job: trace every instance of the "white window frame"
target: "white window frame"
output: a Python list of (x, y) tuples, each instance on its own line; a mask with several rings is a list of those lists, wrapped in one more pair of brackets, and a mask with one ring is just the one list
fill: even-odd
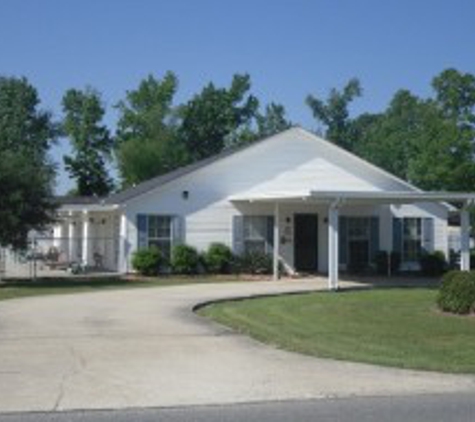
[[(268, 239), (268, 229), (267, 225), (269, 216), (265, 215), (243, 215), (243, 247), (244, 253), (259, 253), (268, 254), (272, 251), (272, 247), (270, 239)], [(255, 246), (250, 247), (251, 243)]]
[[(173, 217), (169, 215), (151, 214), (147, 214), (147, 247), (155, 246), (159, 248), (163, 255), (164, 259), (170, 259), (171, 255), (171, 251), (173, 243)], [(151, 236), (151, 223), (152, 219), (161, 220), (159, 219), (164, 219), (168, 220), (168, 226), (169, 224), (168, 233), (166, 236), (157, 234)], [(159, 232), (158, 228), (160, 223), (157, 220), (155, 231)], [(163, 245), (168, 245), (164, 247)]]
[[(423, 249), (423, 218), (419, 217), (403, 217), (402, 220), (402, 234), (401, 239), (402, 243), (401, 248), (401, 261), (404, 263), (417, 263), (422, 255)], [(416, 224), (416, 231), (415, 235), (409, 229), (409, 233), (406, 233), (406, 225), (415, 222)], [(413, 242), (417, 247), (409, 253), (407, 246), (407, 242)]]

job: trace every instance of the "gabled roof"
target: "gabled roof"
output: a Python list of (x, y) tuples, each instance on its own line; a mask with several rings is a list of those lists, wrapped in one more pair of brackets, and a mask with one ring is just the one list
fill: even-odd
[(226, 150), (219, 154), (177, 169), (166, 174), (152, 178), (139, 184), (107, 197), (101, 198), (61, 198), (60, 203), (66, 205), (85, 204), (119, 205), (165, 185), (184, 176), (217, 162), (266, 142), (270, 142), (274, 139), (283, 135), (289, 134), (307, 138), (318, 143), (323, 147), (347, 159), (351, 159), (354, 163), (366, 169), (374, 174), (378, 174), (387, 180), (397, 183), (404, 190), (416, 192), (422, 192), (421, 190), (401, 179), (378, 167), (347, 151), (331, 142), (327, 141), (304, 129), (298, 126), (295, 126), (280, 133), (237, 148), (233, 148)]

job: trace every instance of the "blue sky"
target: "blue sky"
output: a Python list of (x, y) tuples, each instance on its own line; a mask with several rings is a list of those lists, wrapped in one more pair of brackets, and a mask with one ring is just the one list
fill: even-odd
[[(58, 119), (61, 115), (59, 104), (63, 93), (71, 87), (80, 88), (90, 85), (100, 90), (107, 105), (111, 106), (123, 97), (126, 90), (134, 88), (148, 73), (161, 77), (169, 69), (179, 76), (180, 84), (177, 102), (185, 100), (209, 81), (228, 86), (234, 72), (247, 72), (251, 75), (254, 93), (264, 102), (274, 101), (284, 104), (292, 121), (310, 129), (317, 126), (303, 100), (309, 92), (324, 97), (331, 87), (340, 87), (354, 75), (361, 80), (365, 95), (354, 103), (353, 113), (382, 110), (398, 88), (407, 88), (420, 95), (430, 95), (430, 78), (449, 66), (475, 74), (475, 0), (272, 0), (168, 0), (0, 0), (0, 75), (26, 76), (39, 91), (44, 107), (52, 111)], [(58, 182), (58, 191), (63, 192), (72, 185), (62, 172)], [(58, 163), (67, 146), (62, 140), (52, 153)], [(112, 128), (116, 120), (116, 112), (110, 106), (106, 121)]]

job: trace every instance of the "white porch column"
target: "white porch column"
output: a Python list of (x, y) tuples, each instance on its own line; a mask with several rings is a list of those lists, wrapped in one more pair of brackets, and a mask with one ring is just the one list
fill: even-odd
[(59, 249), (60, 250), (62, 249), (62, 245), (64, 242), (64, 232), (63, 221), (61, 220), (56, 224), (54, 225), (53, 230), (53, 246)]
[(128, 272), (128, 267), (127, 244), (126, 246), (127, 238), (127, 220), (125, 210), (122, 210), (120, 217), (119, 241), (119, 258), (117, 263), (119, 272), (124, 274)]
[(275, 202), (274, 213), (274, 221), (273, 234), (274, 238), (273, 253), (273, 280), (276, 281), (279, 279), (279, 254), (280, 244), (279, 221), (279, 204)]
[(75, 240), (75, 224), (74, 220), (73, 213), (71, 210), (68, 215), (68, 262), (75, 262), (77, 257), (77, 252), (75, 246), (76, 245)]
[(90, 239), (89, 238), (89, 225), (90, 227), (89, 219), (89, 215), (87, 211), (83, 211), (83, 222), (82, 245), (82, 263), (85, 267), (86, 266), (90, 264), (89, 259)]
[(338, 290), (338, 271), (339, 259), (338, 255), (339, 243), (338, 245), (339, 237), (339, 203), (336, 201), (329, 206), (328, 215), (328, 228), (329, 230), (328, 235), (329, 251), (328, 255), (329, 259), (328, 266), (328, 284), (329, 290)]
[(468, 210), (465, 206), (461, 212), (461, 245), (460, 268), (463, 271), (470, 271), (470, 227), (469, 214)]

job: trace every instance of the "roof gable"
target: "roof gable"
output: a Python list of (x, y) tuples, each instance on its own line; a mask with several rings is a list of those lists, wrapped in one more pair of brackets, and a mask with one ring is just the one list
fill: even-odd
[(111, 204), (123, 203), (165, 186), (172, 182), (192, 174), (213, 169), (222, 174), (235, 165), (239, 169), (243, 164), (262, 174), (262, 180), (251, 187), (252, 192), (263, 190), (279, 191), (298, 188), (306, 191), (327, 190), (361, 191), (368, 190), (419, 191), (415, 187), (332, 143), (323, 139), (308, 131), (299, 127), (293, 127), (283, 132), (234, 150), (229, 150), (217, 155), (154, 178), (106, 198), (105, 202)]

